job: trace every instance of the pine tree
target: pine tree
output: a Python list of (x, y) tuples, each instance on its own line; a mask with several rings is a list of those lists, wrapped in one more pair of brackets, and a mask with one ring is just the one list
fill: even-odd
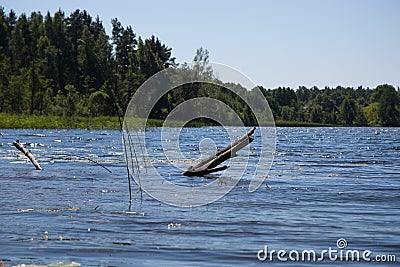
[(378, 86), (377, 90), (382, 89), (382, 93), (380, 97), (379, 112), (379, 116), (380, 122), (382, 126), (400, 126), (400, 114), (399, 110), (400, 106), (400, 102), (399, 97), (394, 87), (386, 84)]

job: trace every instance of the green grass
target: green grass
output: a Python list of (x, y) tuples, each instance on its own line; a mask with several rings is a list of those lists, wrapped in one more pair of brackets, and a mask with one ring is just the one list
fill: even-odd
[(100, 117), (76, 117), (78, 116), (70, 117), (47, 116), (27, 115), (20, 115), (0, 114), (0, 128), (13, 128), (20, 129), (24, 128), (31, 129), (70, 129), (74, 128), (87, 129), (100, 129), (102, 128), (119, 129), (119, 123), (117, 117), (108, 117), (104, 116)]
[[(12, 115), (8, 114), (0, 113), (0, 128), (19, 129), (120, 129), (120, 125), (118, 117), (112, 116), (86, 117), (76, 116), (71, 117), (49, 116), (27, 115)], [(162, 126), (162, 120), (157, 120), (149, 119), (147, 123), (149, 127), (155, 127)]]
[[(75, 116), (71, 117), (49, 116), (27, 115), (13, 115), (2, 113), (0, 113), (0, 128), (19, 129), (120, 129), (118, 117), (112, 116), (86, 117)], [(302, 122), (276, 121), (276, 126), (281, 127), (311, 127), (332, 126), (336, 125)], [(148, 127), (159, 127), (163, 126), (163, 120), (150, 119), (146, 121)], [(207, 124), (194, 121), (186, 124), (186, 127), (196, 127), (207, 126)], [(177, 123), (176, 125), (181, 125), (181, 123)], [(173, 122), (171, 126), (175, 126)]]
[(333, 127), (342, 126), (340, 125), (328, 124), (318, 123), (306, 122), (288, 121), (276, 121), (275, 124), (278, 127)]

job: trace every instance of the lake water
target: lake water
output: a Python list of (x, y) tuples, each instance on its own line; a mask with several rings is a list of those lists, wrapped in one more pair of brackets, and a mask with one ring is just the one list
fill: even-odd
[[(129, 206), (128, 185), (120, 132), (107, 130), (0, 130), (0, 259), (6, 267), (25, 264), (46, 265), (59, 262), (70, 263), (75, 262), (85, 266), (248, 266), (287, 265), (274, 254), (272, 260), (260, 261), (257, 256), (263, 257), (265, 245), (269, 253), (273, 250), (286, 250), (285, 256), (293, 266), (338, 265), (362, 266), (367, 262), (333, 261), (321, 251), (330, 249), (344, 252), (348, 250), (371, 251), (370, 259), (390, 259), (394, 254), (400, 262), (400, 128), (277, 128), (277, 144), (274, 162), (266, 180), (256, 192), (248, 193), (248, 180), (242, 179), (234, 189), (221, 199), (207, 206), (192, 208), (182, 208), (165, 205), (143, 193), (142, 201), (137, 184), (133, 184), (133, 204)], [(10, 144), (18, 138), (37, 158), (45, 170), (38, 171)], [(218, 127), (188, 128), (193, 136), (209, 136), (217, 144), (226, 142)], [(294, 262), (288, 256), (291, 250), (299, 251), (312, 250), (323, 259), (316, 262), (311, 260)], [(188, 152), (199, 153), (198, 147), (191, 142), (186, 148)], [(184, 178), (176, 171), (168, 179), (182, 182)], [(340, 250), (337, 245), (337, 239), (347, 240), (347, 247)], [(388, 266), (396, 263), (374, 261), (373, 266)], [(109, 169), (112, 173), (87, 159), (88, 158), (100, 163)], [(207, 179), (187, 178), (201, 183), (207, 183)], [(152, 129), (153, 135), (156, 140), (160, 129)]]

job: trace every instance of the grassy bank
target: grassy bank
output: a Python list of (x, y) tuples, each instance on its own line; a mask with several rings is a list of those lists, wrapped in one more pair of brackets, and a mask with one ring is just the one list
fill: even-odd
[(343, 125), (341, 125), (326, 124), (320, 123), (305, 122), (287, 121), (276, 121), (275, 123), (277, 127), (336, 127), (334, 126), (338, 127)]
[[(118, 117), (105, 116), (93, 117), (84, 117), (76, 116), (70, 117), (48, 116), (26, 115), (13, 115), (0, 113), (0, 128), (19, 129), (120, 129), (120, 125)], [(158, 126), (162, 126), (162, 121), (158, 120), (149, 120), (148, 123), (150, 127)]]
[[(120, 129), (118, 117), (105, 116), (95, 117), (81, 117), (77, 116), (71, 117), (47, 116), (29, 115), (13, 115), (0, 113), (0, 128), (31, 129)], [(299, 122), (277, 121), (275, 126), (282, 127), (310, 127), (331, 126), (335, 125), (319, 124), (315, 123)], [(163, 120), (148, 119), (148, 127), (159, 127), (163, 125)], [(203, 124), (199, 124), (193, 123), (188, 126), (197, 127), (206, 126)]]
[(89, 129), (100, 129), (102, 128), (119, 129), (119, 123), (117, 117), (74, 117), (43, 116), (31, 115), (20, 115), (0, 114), (0, 128), (33, 129), (70, 129), (74, 128)]

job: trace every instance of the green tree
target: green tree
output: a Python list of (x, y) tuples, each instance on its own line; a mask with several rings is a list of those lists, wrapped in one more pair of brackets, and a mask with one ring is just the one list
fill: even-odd
[(41, 88), (41, 87), (38, 75), (38, 71), (36, 67), (36, 64), (32, 63), (29, 69), (29, 73), (28, 80), (27, 84), (29, 89), (30, 106), (29, 111), (30, 109), (30, 114), (33, 114), (36, 107), (35, 105), (36, 95), (39, 91)]
[(346, 97), (344, 101), (342, 103), (340, 107), (340, 113), (344, 124), (348, 125), (352, 125), (354, 120), (356, 119), (357, 111), (357, 109), (356, 104), (354, 100), (349, 98), (350, 97)]
[(6, 14), (3, 7), (1, 5), (0, 8), (0, 49), (2, 49), (1, 53), (7, 54), (8, 46), (9, 46), (10, 32), (10, 27), (7, 15)]
[(11, 74), (10, 67), (10, 60), (7, 56), (2, 54), (2, 52), (4, 48), (0, 46), (0, 112), (3, 112), (8, 111), (6, 105), (5, 107), (6, 102), (6, 98), (8, 97), (7, 93), (9, 86), (10, 78)]
[(365, 115), (368, 125), (372, 126), (376, 126), (379, 125), (379, 102), (374, 102), (363, 108), (363, 112)]
[[(136, 35), (130, 26), (125, 29), (118, 20), (116, 17), (112, 21), (112, 37), (111, 37), (114, 53), (114, 82), (113, 99), (115, 100), (117, 105), (121, 112), (125, 109), (128, 103), (130, 95), (133, 90), (132, 86), (133, 73), (137, 73), (138, 65), (136, 61), (135, 51), (138, 43), (136, 39)], [(125, 82), (128, 74), (128, 82)]]
[(399, 97), (394, 87), (386, 84), (378, 86), (377, 90), (381, 89), (382, 93), (380, 97), (378, 115), (379, 113), (379, 119), (382, 126), (400, 126), (400, 115), (399, 108), (400, 102)]
[(133, 61), (133, 57), (137, 44), (136, 35), (133, 31), (132, 27), (129, 26), (125, 29), (118, 20), (116, 17), (112, 21), (112, 43), (114, 47), (115, 59), (115, 70), (120, 79), (124, 79), (129, 67)]
[(95, 59), (95, 69), (94, 73), (96, 77), (93, 87), (97, 88), (101, 88), (104, 83), (112, 79), (113, 75), (112, 49), (112, 45), (109, 43), (109, 39), (101, 22), (97, 17), (95, 24), (96, 30), (96, 34), (94, 35), (95, 41), (93, 50)]
[(68, 45), (70, 45), (67, 50), (68, 55), (67, 56), (68, 60), (69, 72), (70, 77), (67, 81), (72, 84), (80, 93), (82, 89), (81, 87), (82, 83), (81, 74), (81, 70), (79, 64), (79, 46), (82, 42), (82, 34), (85, 25), (90, 26), (92, 19), (91, 17), (85, 10), (81, 12), (78, 8), (67, 18), (63, 21), (66, 25), (66, 32), (68, 40)]
[(29, 28), (28, 21), (26, 15), (23, 13), (18, 19), (12, 32), (10, 41), (10, 45), (9, 45), (11, 53), (11, 57), (13, 64), (13, 71), (17, 71), (22, 68), (27, 68), (33, 55), (32, 54), (32, 43)]
[(94, 88), (96, 78), (98, 78), (96, 74), (96, 58), (94, 50), (95, 46), (95, 41), (93, 36), (91, 33), (88, 25), (83, 25), (82, 34), (78, 46), (78, 52), (77, 61), (79, 73), (80, 75), (81, 93), (88, 94), (90, 88)]
[(141, 38), (138, 39), (138, 45), (136, 53), (135, 52), (136, 58), (135, 62), (137, 63), (138, 72), (148, 78), (160, 71), (171, 66), (175, 66), (175, 58), (171, 57), (171, 48), (170, 48), (164, 44), (157, 38), (154, 35), (147, 39), (143, 42)]
[(48, 67), (47, 76), (54, 81), (54, 86), (53, 95), (56, 95), (59, 90), (64, 91), (65, 86), (68, 81), (73, 81), (70, 68), (74, 69), (71, 60), (71, 46), (67, 36), (67, 25), (64, 12), (60, 10), (55, 13), (53, 18), (48, 12), (45, 18), (44, 24), (45, 30), (45, 35), (48, 40), (48, 44), (45, 48), (45, 55), (44, 60)]
[(358, 106), (356, 117), (353, 123), (354, 125), (359, 126), (367, 126), (368, 124), (367, 118), (364, 113), (362, 109), (359, 107)]
[(106, 92), (102, 91), (96, 91), (92, 93), (91, 92), (89, 99), (89, 108), (91, 115), (95, 116), (104, 115), (108, 115), (109, 111), (110, 99), (109, 95)]
[(5, 93), (6, 98), (4, 99), (7, 109), (9, 113), (20, 114), (28, 113), (29, 109), (29, 90), (27, 87), (26, 81), (28, 78), (28, 73), (27, 69), (21, 69), (19, 74), (15, 74), (10, 77), (9, 85)]
[(193, 60), (194, 64), (193, 71), (195, 80), (200, 78), (204, 80), (212, 79), (213, 77), (213, 72), (211, 68), (211, 66), (209, 66), (209, 51), (200, 47), (200, 48), (196, 50), (196, 54)]
[(310, 121), (316, 123), (321, 123), (322, 121), (322, 108), (319, 106), (314, 106), (311, 111), (310, 114)]

